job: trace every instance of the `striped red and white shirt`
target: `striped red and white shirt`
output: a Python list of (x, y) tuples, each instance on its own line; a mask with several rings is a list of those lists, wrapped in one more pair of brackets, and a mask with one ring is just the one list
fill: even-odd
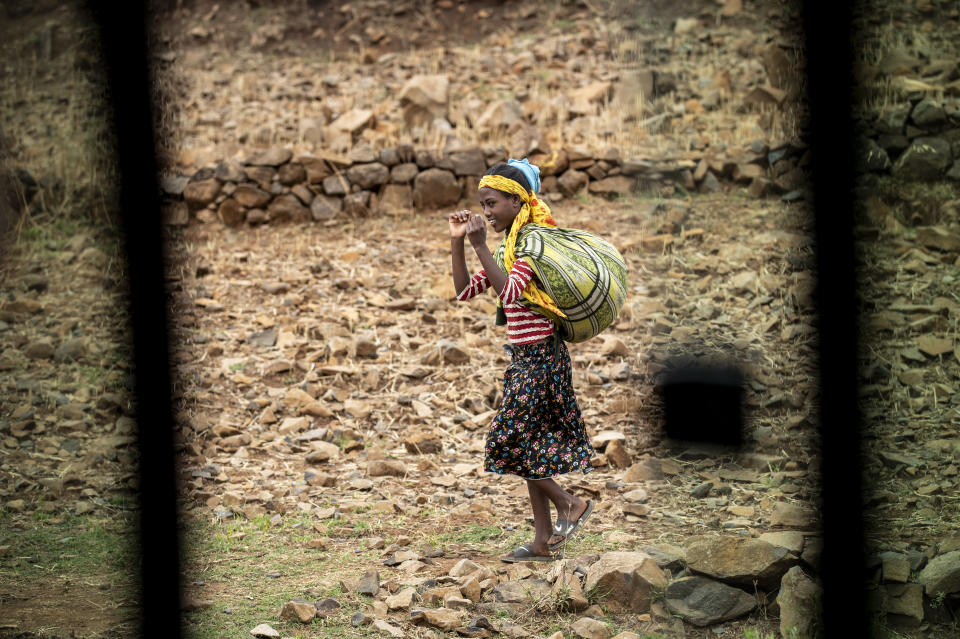
[[(554, 324), (550, 319), (534, 311), (530, 310), (518, 303), (522, 292), (534, 275), (532, 268), (522, 259), (518, 259), (514, 263), (500, 297), (507, 320), (508, 338), (511, 343), (519, 345), (537, 342), (552, 336), (554, 332)], [(466, 301), (482, 293), (491, 285), (483, 269), (473, 276), (468, 284), (456, 298), (461, 301)]]

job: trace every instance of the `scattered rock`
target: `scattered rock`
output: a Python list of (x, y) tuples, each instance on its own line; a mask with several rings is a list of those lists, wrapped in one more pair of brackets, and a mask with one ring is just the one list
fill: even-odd
[(53, 358), (55, 354), (55, 350), (54, 346), (51, 342), (44, 340), (29, 343), (22, 351), (27, 358), (44, 360)]
[(741, 590), (704, 577), (692, 576), (675, 580), (667, 586), (665, 597), (667, 607), (670, 612), (699, 627), (720, 623), (743, 616), (757, 607), (757, 601), (755, 597)]
[(907, 180), (926, 181), (934, 181), (942, 178), (952, 161), (951, 144), (942, 138), (915, 138), (894, 164), (891, 172), (896, 176)]
[(780, 631), (782, 636), (789, 637), (795, 636), (799, 639), (813, 639), (821, 633), (822, 589), (818, 584), (804, 573), (798, 565), (787, 570), (781, 581), (776, 601), (780, 608)]
[(250, 634), (255, 637), (259, 637), (267, 639), (276, 639), (281, 636), (279, 632), (267, 624), (260, 624), (249, 631)]
[(789, 568), (798, 563), (798, 558), (785, 548), (755, 539), (725, 536), (703, 536), (691, 538), (686, 547), (686, 560), (690, 570), (736, 585), (751, 586), (755, 581), (760, 588), (774, 589)]
[(410, 608), (417, 597), (418, 597), (415, 588), (403, 588), (396, 593), (387, 597), (385, 601), (390, 611), (401, 610), (406, 610)]
[(505, 130), (508, 129), (523, 118), (524, 113), (522, 105), (518, 101), (511, 99), (491, 102), (475, 122), (475, 128), (482, 130), (486, 130), (495, 131), (499, 129)]
[(926, 567), (922, 570), (917, 578), (917, 582), (922, 585), (928, 597), (935, 597), (942, 592), (948, 594), (960, 592), (960, 550), (950, 552), (939, 555), (930, 560)]
[(361, 578), (357, 589), (357, 593), (369, 596), (375, 596), (380, 587), (380, 578), (379, 573), (375, 570), (369, 570)]
[[(873, 609), (886, 614), (890, 620), (897, 615), (912, 620), (914, 625), (924, 620), (924, 589), (922, 585), (909, 583), (910, 584), (895, 584), (881, 585), (871, 593), (870, 602)], [(814, 635), (799, 635), (812, 637)]]
[(463, 577), (472, 574), (481, 570), (479, 565), (468, 559), (460, 559), (451, 569), (448, 574), (452, 577), (457, 578)]
[(293, 152), (288, 149), (280, 147), (274, 147), (249, 157), (246, 161), (247, 166), (269, 166), (275, 168), (290, 161), (293, 156)]
[(798, 555), (802, 552), (804, 544), (804, 536), (802, 532), (796, 531), (784, 531), (780, 532), (771, 532), (763, 533), (757, 538), (773, 545), (783, 547), (794, 554)]
[(291, 601), (284, 604), (279, 616), (281, 620), (297, 620), (301, 623), (306, 624), (311, 622), (317, 615), (317, 609), (315, 605), (311, 603)]
[(408, 127), (425, 127), (431, 124), (436, 118), (447, 118), (448, 114), (449, 90), (449, 81), (446, 75), (415, 75), (407, 81), (400, 93), (399, 99), (405, 121)]
[(417, 625), (427, 625), (438, 628), (445, 631), (449, 631), (461, 625), (461, 619), (459, 613), (453, 610), (442, 608), (416, 608), (410, 611), (410, 618), (413, 623)]
[(917, 227), (916, 231), (917, 235), (917, 239), (923, 246), (947, 252), (953, 252), (960, 251), (960, 234), (955, 231), (952, 232), (940, 227)]
[(667, 579), (652, 557), (642, 552), (610, 552), (602, 555), (598, 561), (589, 567), (584, 588), (588, 590), (594, 589), (599, 593), (605, 593), (600, 597), (610, 611), (616, 609), (632, 612), (649, 612), (652, 588), (664, 588), (667, 584)]
[(607, 624), (595, 619), (588, 617), (582, 617), (573, 622), (571, 629), (577, 636), (586, 639), (608, 639), (613, 635), (612, 631)]
[(813, 522), (813, 513), (807, 508), (793, 504), (781, 502), (776, 504), (771, 515), (770, 520), (771, 526), (800, 527), (810, 526)]
[(532, 604), (550, 595), (551, 585), (543, 579), (525, 579), (518, 581), (509, 581), (496, 585), (491, 591), (491, 596), (495, 601), (505, 603)]
[(367, 470), (368, 475), (372, 477), (390, 476), (399, 477), (404, 477), (407, 472), (406, 466), (402, 461), (396, 460), (372, 460), (368, 463)]
[(651, 480), (662, 479), (664, 475), (659, 459), (649, 457), (641, 459), (630, 466), (623, 474), (622, 480), (629, 483)]
[(381, 619), (377, 619), (373, 621), (373, 626), (382, 632), (386, 633), (392, 637), (405, 637), (403, 630)]

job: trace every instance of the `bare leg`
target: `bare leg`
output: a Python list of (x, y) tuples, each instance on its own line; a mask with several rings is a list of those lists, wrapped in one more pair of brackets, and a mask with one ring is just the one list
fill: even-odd
[[(578, 519), (586, 509), (587, 505), (585, 501), (567, 492), (552, 479), (534, 481), (544, 496), (552, 502), (557, 510), (557, 518), (572, 521)], [(556, 543), (562, 540), (561, 536), (556, 536), (551, 534), (549, 543)], [(527, 481), (529, 489), (531, 481)]]
[(532, 480), (526, 480), (534, 517), (535, 535), (531, 548), (534, 553), (540, 555), (550, 555), (548, 544), (552, 533), (552, 525), (548, 497), (540, 485), (542, 481)]

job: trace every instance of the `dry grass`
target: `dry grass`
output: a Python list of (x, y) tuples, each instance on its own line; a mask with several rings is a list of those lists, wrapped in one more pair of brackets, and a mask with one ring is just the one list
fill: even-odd
[[(865, 29), (854, 48), (853, 54), (855, 63), (877, 68), (893, 55), (904, 55), (920, 60), (934, 61), (955, 59), (960, 52), (955, 39), (943, 36), (943, 30), (932, 30), (922, 23), (908, 20), (888, 21), (876, 27)], [(856, 79), (860, 84), (856, 87), (861, 102), (854, 107), (868, 112), (875, 110), (881, 111), (889, 107), (906, 101), (906, 93), (899, 83), (901, 76), (881, 73), (872, 78)], [(927, 91), (927, 96), (936, 100), (942, 100), (945, 96), (942, 90)], [(905, 77), (919, 79), (913, 73)]]
[(26, 16), (2, 46), (2, 53), (8, 64), (0, 73), (0, 127), (12, 135), (7, 152), (7, 166), (27, 169), (40, 184), (40, 191), (27, 209), (24, 224), (29, 228), (38, 212), (44, 211), (56, 216), (75, 216), (102, 223), (113, 221), (117, 213), (117, 166), (103, 61), (99, 57), (99, 47), (96, 30), (89, 17), (81, 11), (77, 3), (68, 3), (51, 13)]

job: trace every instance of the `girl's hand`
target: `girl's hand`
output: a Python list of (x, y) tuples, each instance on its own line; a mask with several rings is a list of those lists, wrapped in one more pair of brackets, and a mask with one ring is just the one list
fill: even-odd
[(461, 210), (451, 213), (448, 218), (451, 239), (462, 238), (466, 235), (467, 223), (472, 213), (468, 210)]
[(473, 246), (486, 245), (486, 220), (481, 214), (472, 214), (466, 224), (466, 234)]

